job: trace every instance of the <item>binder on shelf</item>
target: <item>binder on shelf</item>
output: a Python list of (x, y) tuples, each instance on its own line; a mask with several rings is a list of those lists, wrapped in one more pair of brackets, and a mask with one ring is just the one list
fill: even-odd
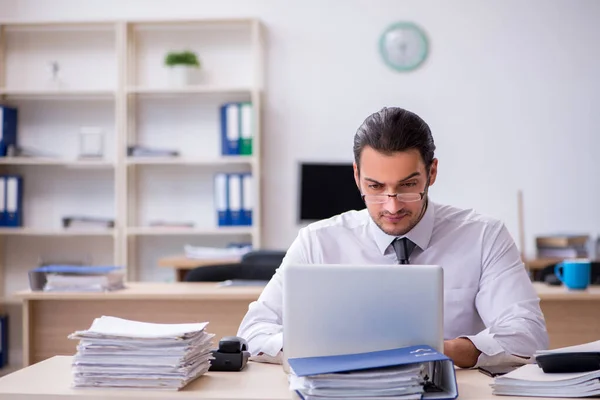
[(242, 176), (239, 174), (229, 174), (228, 179), (228, 184), (229, 206), (231, 217), (231, 225), (237, 226), (242, 225)]
[(12, 147), (17, 147), (17, 110), (16, 108), (0, 105), (0, 157), (6, 157), (9, 150)]
[(252, 205), (253, 201), (253, 186), (252, 188), (253, 179), (251, 174), (242, 174), (242, 225), (252, 226), (252, 213), (253, 207)]
[(239, 153), (242, 155), (251, 155), (253, 151), (253, 128), (252, 107), (252, 103), (248, 102), (240, 103), (240, 149)]
[[(421, 395), (421, 399), (457, 399), (458, 393), (454, 364), (451, 359), (426, 344), (373, 352), (318, 357), (290, 358), (288, 362), (292, 373), (290, 377), (290, 389), (295, 391), (302, 399), (310, 396), (343, 397), (345, 392), (352, 392), (356, 398), (360, 392), (363, 397), (379, 398), (383, 391), (389, 396), (411, 395), (416, 396)], [(376, 383), (367, 387), (361, 384), (367, 378)]]
[(228, 183), (228, 178), (227, 174), (223, 173), (218, 173), (215, 177), (215, 186), (214, 190), (215, 198), (215, 206), (217, 213), (217, 220), (218, 226), (226, 226), (231, 225), (231, 222), (229, 206)]
[(221, 127), (222, 149), (222, 155), (239, 155), (240, 126), (239, 119), (239, 103), (227, 103), (222, 105), (220, 110), (221, 116)]
[(0, 176), (0, 226), (5, 226), (6, 222), (6, 180), (4, 176)]
[(0, 316), (0, 368), (6, 367), (9, 361), (8, 357), (9, 353), (8, 332), (9, 334), (8, 326), (8, 315), (4, 314)]
[(13, 227), (22, 227), (22, 178), (19, 176), (5, 176), (5, 189), (6, 193), (5, 214), (5, 222), (4, 226)]

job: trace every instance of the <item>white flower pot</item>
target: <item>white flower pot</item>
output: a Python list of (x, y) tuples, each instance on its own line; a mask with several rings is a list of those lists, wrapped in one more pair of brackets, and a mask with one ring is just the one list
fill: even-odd
[(176, 87), (181, 87), (189, 85), (191, 83), (192, 69), (191, 67), (183, 65), (177, 65), (175, 66), (169, 67), (170, 71), (169, 72), (169, 79), (171, 86)]

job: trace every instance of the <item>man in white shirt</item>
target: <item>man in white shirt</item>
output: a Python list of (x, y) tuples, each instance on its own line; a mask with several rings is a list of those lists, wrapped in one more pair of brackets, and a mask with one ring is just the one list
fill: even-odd
[(548, 348), (548, 338), (544, 318), (539, 306), (539, 299), (523, 266), (518, 249), (503, 223), (475, 212), (435, 203), (428, 199), (428, 187), (436, 182), (438, 162), (434, 157), (435, 145), (428, 125), (415, 114), (400, 108), (385, 108), (368, 117), (359, 128), (354, 138), (354, 177), (367, 208), (360, 211), (350, 211), (303, 228), (287, 252), (282, 264), (265, 288), (258, 300), (251, 303), (237, 334), (246, 339), (252, 355), (269, 360), (279, 360), (282, 348), (282, 271), (289, 263), (376, 264), (438, 264), (444, 268), (444, 351), (461, 368), (528, 362), (536, 350)]

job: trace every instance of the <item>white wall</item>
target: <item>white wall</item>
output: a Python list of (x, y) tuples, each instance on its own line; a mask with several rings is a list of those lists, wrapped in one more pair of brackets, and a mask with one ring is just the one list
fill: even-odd
[[(525, 222), (528, 250), (533, 253), (533, 235), (553, 231), (584, 231), (595, 235), (599, 231), (600, 213), (596, 204), (600, 190), (597, 178), (600, 169), (593, 156), (600, 147), (600, 113), (594, 108), (600, 105), (600, 51), (597, 45), (600, 41), (600, 2), (592, 0), (562, 1), (475, 1), (383, 1), (290, 1), (110, 0), (0, 0), (0, 19), (17, 20), (218, 17), (258, 17), (264, 22), (268, 35), (266, 108), (264, 137), (264, 207), (265, 245), (272, 247), (287, 247), (296, 235), (297, 164), (301, 160), (352, 161), (352, 135), (365, 117), (383, 106), (403, 106), (421, 115), (432, 127), (440, 161), (440, 177), (431, 193), (435, 200), (464, 207), (472, 207), (504, 220), (518, 241), (516, 198), (518, 188), (525, 194)], [(424, 68), (404, 75), (389, 70), (378, 57), (377, 42), (386, 25), (399, 20), (416, 21), (428, 32), (432, 51)]]

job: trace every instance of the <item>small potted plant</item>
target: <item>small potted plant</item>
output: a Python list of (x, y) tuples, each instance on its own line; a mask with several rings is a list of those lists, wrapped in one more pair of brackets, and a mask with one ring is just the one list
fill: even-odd
[(170, 68), (170, 76), (172, 85), (177, 86), (184, 86), (190, 84), (191, 72), (195, 69), (199, 69), (201, 65), (196, 54), (190, 51), (183, 51), (181, 52), (169, 52), (166, 56), (164, 61), (166, 66)]

